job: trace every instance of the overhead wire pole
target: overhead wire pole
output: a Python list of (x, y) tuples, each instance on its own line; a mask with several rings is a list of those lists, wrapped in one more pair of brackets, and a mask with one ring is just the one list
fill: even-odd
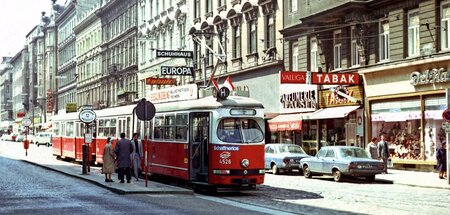
[[(204, 46), (212, 53), (216, 56), (218, 60), (215, 65), (211, 73), (210, 77), (208, 81), (206, 81), (206, 60), (204, 60), (204, 67), (203, 71), (204, 79), (204, 86), (202, 87), (206, 88), (209, 87), (211, 83), (211, 79), (213, 78), (216, 71), (220, 62), (226, 62), (226, 55), (221, 41), (219, 39), (218, 44), (219, 42), (219, 46), (223, 54), (222, 55), (213, 50), (212, 48), (205, 44)], [(195, 32), (192, 36), (193, 41), (200, 45), (201, 46), (203, 46), (203, 43), (202, 39), (199, 38)], [(201, 32), (201, 34), (207, 34), (216, 35), (213, 33), (205, 33)]]

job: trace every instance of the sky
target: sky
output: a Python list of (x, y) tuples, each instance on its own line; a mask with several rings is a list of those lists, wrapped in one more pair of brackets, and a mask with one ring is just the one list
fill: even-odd
[[(11, 57), (15, 56), (20, 50), (22, 50), (26, 42), (26, 36), (32, 29), (36, 25), (40, 23), (41, 12), (44, 11), (49, 15), (52, 3), (51, 0), (0, 0), (0, 28), (1, 26), (0, 35), (0, 57), (10, 56)], [(66, 0), (57, 0), (56, 3), (63, 5)]]

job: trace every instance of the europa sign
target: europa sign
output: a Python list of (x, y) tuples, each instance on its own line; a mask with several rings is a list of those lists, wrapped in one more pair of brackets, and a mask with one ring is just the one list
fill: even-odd
[(187, 67), (181, 66), (177, 67), (165, 66), (161, 66), (161, 75), (170, 75), (187, 76), (191, 76), (194, 74), (194, 70), (193, 67)]
[(182, 51), (164, 50), (156, 50), (156, 57), (162, 57), (179, 58), (193, 58), (193, 52), (191, 51)]

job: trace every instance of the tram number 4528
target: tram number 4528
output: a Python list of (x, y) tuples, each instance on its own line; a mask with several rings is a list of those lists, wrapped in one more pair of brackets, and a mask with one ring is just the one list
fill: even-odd
[(231, 155), (231, 153), (229, 152), (222, 152), (220, 155), (219, 163), (222, 164), (229, 164), (227, 165), (231, 164), (231, 159), (229, 158)]
[(231, 164), (231, 159), (220, 159), (219, 162), (221, 164)]

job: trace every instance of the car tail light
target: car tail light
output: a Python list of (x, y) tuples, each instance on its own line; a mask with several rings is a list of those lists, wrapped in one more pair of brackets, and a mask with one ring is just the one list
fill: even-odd
[(348, 167), (350, 169), (354, 169), (358, 168), (358, 165), (355, 163), (350, 163)]

